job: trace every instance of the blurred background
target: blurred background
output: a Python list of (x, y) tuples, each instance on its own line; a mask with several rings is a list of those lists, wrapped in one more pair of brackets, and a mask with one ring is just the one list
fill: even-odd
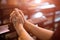
[[(0, 0), (0, 39), (5, 40), (12, 40), (10, 39), (15, 40), (17, 40), (18, 35), (17, 34), (14, 28), (13, 27), (13, 26), (10, 22), (9, 20), (10, 14), (14, 9), (15, 8), (19, 8), (21, 11), (22, 9), (22, 11), (24, 14), (26, 19), (30, 21), (32, 23), (40, 27), (46, 28), (46, 29), (50, 30), (55, 31), (58, 26), (60, 26), (60, 0)], [(37, 37), (36, 40), (39, 40)], [(13, 36), (12, 37), (12, 35), (13, 35)]]

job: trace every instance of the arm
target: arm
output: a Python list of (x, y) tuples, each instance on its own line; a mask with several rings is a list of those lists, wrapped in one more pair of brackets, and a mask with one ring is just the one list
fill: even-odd
[(34, 40), (26, 31), (23, 27), (23, 24), (18, 24), (20, 25), (15, 26), (15, 28), (19, 36), (19, 39), (24, 40)]
[(53, 31), (48, 30), (40, 27), (38, 27), (28, 21), (25, 21), (25, 25), (24, 23), (25, 29), (29, 32), (30, 32), (36, 36), (37, 37), (44, 40), (46, 39), (50, 39), (53, 34)]
[[(17, 13), (19, 12), (21, 16), (18, 17), (23, 18), (23, 21), (24, 21), (24, 26), (27, 31), (31, 32), (32, 34), (34, 34), (36, 37), (40, 38), (40, 39), (47, 40), (50, 39), (53, 33), (54, 32), (43, 28), (44, 28), (38, 27), (31, 23), (30, 22), (26, 21), (26, 19), (24, 18), (24, 16), (21, 10), (19, 11), (17, 8), (18, 12)], [(22, 19), (19, 19), (22, 20)], [(22, 17), (21, 17), (22, 16)]]
[(16, 29), (17, 33), (19, 36), (20, 40), (34, 40), (27, 32), (24, 28), (23, 25), (23, 21), (21, 17), (20, 19), (21, 15), (19, 15), (19, 13), (15, 11), (13, 11), (10, 16), (11, 16), (10, 19), (13, 24), (14, 28)]

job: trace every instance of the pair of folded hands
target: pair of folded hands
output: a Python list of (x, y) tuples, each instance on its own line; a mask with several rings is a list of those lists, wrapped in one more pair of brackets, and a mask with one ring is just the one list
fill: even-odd
[(17, 8), (13, 9), (15, 10), (10, 14), (10, 22), (11, 22), (15, 25), (13, 26), (20, 24), (20, 23), (24, 24), (25, 20), (23, 12)]

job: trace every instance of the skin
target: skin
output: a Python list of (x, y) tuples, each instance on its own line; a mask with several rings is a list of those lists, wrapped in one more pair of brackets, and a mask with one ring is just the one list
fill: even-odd
[[(23, 22), (20, 18), (20, 15), (17, 14), (17, 11), (13, 11), (10, 16), (11, 16), (10, 19), (11, 20), (13, 24), (15, 29), (16, 29), (18, 36), (19, 34), (19, 39), (17, 40), (34, 40), (28, 33), (24, 28), (23, 26)], [(17, 21), (14, 21), (15, 20)], [(19, 21), (20, 21), (20, 22), (19, 23)]]
[[(38, 38), (42, 40), (49, 40), (53, 34), (54, 32), (40, 27), (36, 26), (24, 18), (24, 15), (22, 11), (16, 8), (14, 11), (15, 11), (15, 13), (11, 13), (10, 17), (11, 16), (10, 18), (13, 23), (16, 30), (18, 34), (20, 39), (23, 40), (34, 40), (28, 33), (29, 32), (33, 34), (34, 35)], [(15, 19), (17, 21), (14, 21), (14, 17)], [(28, 32), (27, 32), (27, 31), (28, 31)]]

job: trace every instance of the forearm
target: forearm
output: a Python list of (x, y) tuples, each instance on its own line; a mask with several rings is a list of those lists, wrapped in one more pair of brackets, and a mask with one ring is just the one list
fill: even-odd
[(27, 33), (25, 29), (24, 29), (22, 24), (20, 24), (20, 25), (15, 27), (16, 30), (18, 34), (20, 39), (23, 40), (33, 40), (33, 38)]
[(31, 23), (27, 21), (26, 21), (24, 25), (27, 31), (31, 32), (33, 34), (37, 37), (41, 39), (50, 39), (53, 33), (54, 32), (46, 29), (44, 29), (40, 27), (38, 27)]

